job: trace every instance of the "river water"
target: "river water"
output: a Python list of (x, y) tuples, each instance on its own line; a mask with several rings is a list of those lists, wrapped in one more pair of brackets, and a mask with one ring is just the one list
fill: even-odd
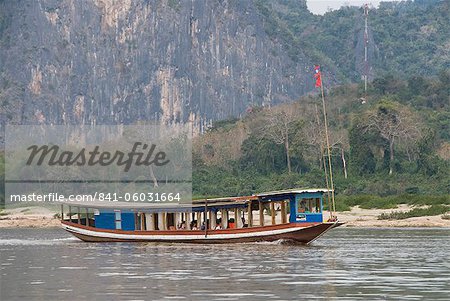
[(305, 299), (342, 300), (450, 300), (450, 229), (366, 229), (340, 228), (333, 230), (309, 246), (285, 245), (278, 243), (262, 243), (227, 245), (187, 245), (140, 243), (84, 243), (59, 229), (0, 229), (0, 300), (208, 300), (301, 300)]

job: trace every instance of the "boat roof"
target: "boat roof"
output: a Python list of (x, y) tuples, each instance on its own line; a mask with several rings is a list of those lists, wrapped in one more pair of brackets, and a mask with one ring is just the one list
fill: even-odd
[(325, 188), (312, 188), (310, 189), (291, 189), (275, 191), (259, 193), (260, 194), (255, 194), (255, 196), (260, 197), (276, 196), (288, 194), (293, 194), (312, 193), (323, 193), (330, 192), (332, 191)]
[(321, 188), (317, 188), (313, 189), (293, 189), (274, 191), (255, 194), (248, 196), (225, 197), (213, 198), (205, 198), (193, 200), (188, 203), (170, 203), (166, 202), (160, 203), (115, 201), (101, 201), (97, 200), (89, 201), (78, 201), (63, 200), (58, 203), (75, 207), (83, 207), (99, 209), (104, 208), (115, 209), (127, 209), (134, 210), (141, 209), (143, 210), (158, 209), (177, 210), (208, 206), (215, 207), (220, 207), (238, 205), (243, 205), (252, 200), (257, 200), (263, 198), (267, 199), (272, 196), (277, 197), (284, 195), (300, 194), (305, 193), (327, 193), (329, 190)]
[(230, 197), (210, 198), (197, 199), (192, 201), (193, 204), (206, 204), (204, 203), (211, 204), (215, 204), (223, 202), (229, 203), (232, 202), (244, 202), (244, 203), (250, 200), (257, 200), (259, 196), (253, 195), (252, 196), (248, 196)]

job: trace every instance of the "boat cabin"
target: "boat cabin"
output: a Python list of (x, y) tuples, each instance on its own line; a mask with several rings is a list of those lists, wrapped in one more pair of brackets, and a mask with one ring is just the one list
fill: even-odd
[(323, 195), (328, 191), (324, 189), (293, 189), (287, 190), (270, 192), (240, 197), (231, 197), (195, 200), (190, 205), (186, 204), (158, 206), (146, 204), (129, 202), (79, 203), (65, 203), (61, 205), (61, 218), (67, 222), (99, 229), (133, 231), (159, 231), (198, 230), (203, 231), (258, 227), (292, 223), (323, 223)]

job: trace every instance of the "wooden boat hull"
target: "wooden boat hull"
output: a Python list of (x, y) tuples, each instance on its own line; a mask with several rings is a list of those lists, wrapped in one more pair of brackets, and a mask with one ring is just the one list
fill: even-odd
[(313, 241), (331, 229), (343, 224), (339, 222), (321, 223), (288, 223), (284, 224), (267, 226), (235, 229), (215, 230), (209, 230), (205, 231), (199, 230), (156, 231), (131, 231), (100, 229), (66, 221), (62, 221), (62, 228), (84, 241), (89, 242), (158, 242), (181, 243), (217, 244), (230, 243), (237, 243), (286, 240), (307, 244)]

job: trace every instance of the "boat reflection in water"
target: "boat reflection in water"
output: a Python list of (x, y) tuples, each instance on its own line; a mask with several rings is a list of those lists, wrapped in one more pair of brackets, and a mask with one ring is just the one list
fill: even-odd
[[(215, 243), (230, 243), (251, 242), (285, 240), (307, 244), (315, 240), (329, 230), (342, 224), (334, 218), (324, 222), (323, 205), (323, 195), (329, 191), (325, 189), (294, 189), (257, 194), (250, 196), (207, 199), (193, 201), (191, 205), (177, 205), (163, 204), (157, 207), (125, 202), (77, 204), (61, 204), (62, 227), (83, 241), (96, 242), (129, 241), (198, 243), (206, 244)], [(68, 219), (64, 219), (64, 213), (68, 214)]]

